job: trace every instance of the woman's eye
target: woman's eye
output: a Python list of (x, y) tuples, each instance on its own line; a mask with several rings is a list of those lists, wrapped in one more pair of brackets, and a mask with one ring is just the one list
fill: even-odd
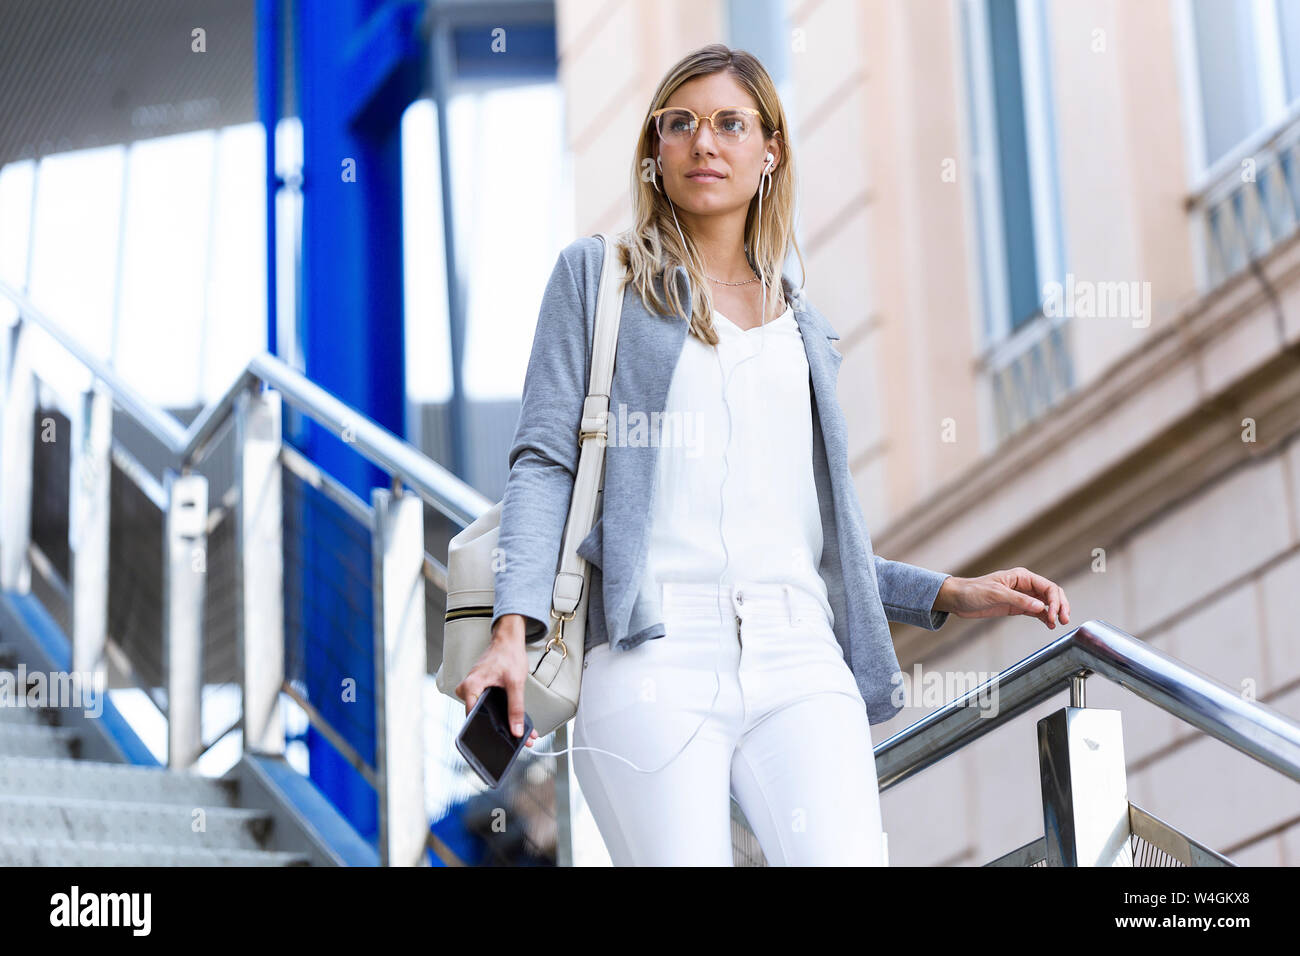
[(723, 117), (721, 121), (721, 127), (723, 131), (731, 134), (740, 135), (745, 133), (748, 127), (748, 118), (742, 115), (732, 114)]

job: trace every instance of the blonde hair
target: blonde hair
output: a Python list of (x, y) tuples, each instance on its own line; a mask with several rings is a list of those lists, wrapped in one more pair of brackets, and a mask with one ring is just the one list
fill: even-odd
[[(666, 193), (656, 189), (652, 179), (657, 131), (648, 116), (663, 106), (678, 88), (691, 79), (726, 71), (752, 96), (761, 114), (764, 140), (777, 130), (782, 142), (782, 156), (763, 195), (761, 223), (758, 214), (758, 190), (751, 201), (744, 229), (748, 260), (768, 290), (767, 300), (776, 301), (782, 290), (783, 267), (790, 247), (794, 247), (802, 272), (805, 266), (794, 235), (795, 163), (787, 132), (787, 119), (775, 85), (758, 59), (749, 53), (714, 43), (687, 54), (665, 74), (654, 94), (641, 129), (632, 166), (631, 186), (635, 225), (622, 234), (621, 258), (629, 274), (625, 284), (636, 287), (647, 307), (660, 314), (681, 316), (684, 310), (673, 274), (678, 265), (684, 266), (691, 280), (690, 332), (711, 346), (719, 342), (712, 320), (712, 297), (707, 278), (696, 264), (702, 259), (688, 230), (682, 229), (687, 247), (683, 247)], [(660, 289), (655, 287), (655, 278), (663, 279)]]

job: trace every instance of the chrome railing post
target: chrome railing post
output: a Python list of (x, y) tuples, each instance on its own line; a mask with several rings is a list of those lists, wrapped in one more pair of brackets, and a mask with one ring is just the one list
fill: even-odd
[(372, 490), (373, 524), (372, 528), (375, 653), (376, 758), (379, 798), (379, 845), (381, 866), (427, 865), (426, 846), (429, 829), (424, 792), (423, 696), (426, 674), (423, 502), (416, 494), (395, 494), (387, 489)]
[(30, 336), (23, 321), (19, 320), (6, 327), (0, 385), (4, 401), (0, 405), (0, 589), (26, 594), (31, 590), (31, 569), (28, 554), (31, 526), (34, 423), (36, 397), (35, 378), (30, 361)]
[(284, 754), (286, 737), (278, 698), (284, 679), (284, 593), (282, 473), (280, 464), (282, 403), (279, 393), (256, 386), (239, 392), (235, 401), (235, 475), (240, 487), (236, 509), (236, 572), (238, 576), (241, 612), (239, 647), (243, 701), (243, 745), (246, 752)]
[(202, 636), (206, 573), (206, 528), (208, 516), (208, 485), (206, 477), (197, 474), (179, 475), (171, 468), (166, 470), (164, 486), (167, 506), (165, 518), (163, 568), (163, 641), (164, 671), (167, 688), (168, 766), (174, 769), (188, 769), (201, 753)]
[(1091, 867), (1132, 866), (1128, 798), (1120, 711), (1069, 706), (1043, 717), (1037, 724), (1046, 855), (1048, 866)]
[(1080, 673), (1072, 675), (1070, 679), (1070, 707), (1082, 708), (1086, 706), (1086, 673)]
[(108, 605), (112, 409), (111, 397), (96, 382), (80, 394), (72, 429), (70, 456), (68, 533), (71, 571), (72, 611), (72, 671), (87, 676), (97, 690), (106, 684), (105, 650), (107, 631)]

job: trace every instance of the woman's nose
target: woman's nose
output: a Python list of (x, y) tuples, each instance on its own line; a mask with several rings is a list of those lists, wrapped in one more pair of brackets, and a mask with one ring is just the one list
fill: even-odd
[(701, 120), (694, 139), (694, 149), (697, 154), (704, 148), (712, 155), (717, 155), (717, 144), (716, 137), (711, 124), (708, 120)]

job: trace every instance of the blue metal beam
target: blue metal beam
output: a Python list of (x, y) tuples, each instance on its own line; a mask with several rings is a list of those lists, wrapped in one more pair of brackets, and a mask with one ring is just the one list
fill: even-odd
[(357, 34), (346, 53), (337, 93), (341, 111), (357, 129), (372, 128), (379, 132), (399, 124), (402, 113), (417, 94), (423, 79), (421, 66), (425, 48), (422, 38), (422, 18), (426, 8), (420, 2), (393, 2), (378, 10)]
[[(420, 94), (425, 67), (425, 45), (420, 38), (422, 3), (417, 0), (333, 0), (325, 11), (310, 3), (294, 4), (293, 36), (297, 101), (303, 132), (303, 181), (301, 346), (306, 376), (395, 434), (406, 436), (405, 408), (400, 121), (404, 108)], [(339, 619), (339, 586), (346, 588), (348, 559), (357, 546), (340, 517), (331, 519), (318, 509), (303, 506), (297, 522), (302, 531), (297, 551), (305, 559), (286, 569), (286, 587), (302, 596), (298, 620), (303, 622), (308, 699), (373, 766), (376, 745), (374, 700), (346, 701), (339, 682), (352, 677), (361, 688), (374, 686), (374, 642), (368, 616)], [(378, 840), (377, 795), (351, 764), (312, 728), (307, 740), (311, 778), (365, 838)], [(367, 502), (372, 488), (389, 485), (388, 477), (333, 435), (296, 415), (286, 415), (286, 440)], [(371, 594), (352, 595), (368, 608)]]

